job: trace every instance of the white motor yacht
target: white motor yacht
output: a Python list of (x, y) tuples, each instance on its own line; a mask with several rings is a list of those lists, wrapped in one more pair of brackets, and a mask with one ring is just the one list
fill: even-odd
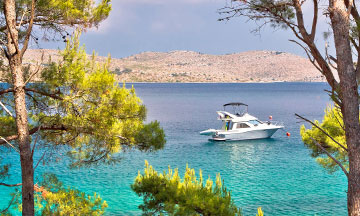
[[(260, 139), (269, 138), (279, 129), (283, 128), (284, 126), (278, 123), (272, 121), (262, 122), (252, 115), (248, 114), (248, 105), (241, 103), (229, 103), (224, 105), (224, 111), (217, 111), (218, 115), (219, 115), (218, 120), (222, 120), (223, 124), (222, 129), (210, 129), (200, 132), (201, 135), (205, 135), (212, 136), (209, 140), (218, 141), (243, 140)], [(232, 113), (225, 111), (228, 106), (232, 107), (235, 113)], [(241, 110), (241, 106), (247, 107), (245, 110)]]

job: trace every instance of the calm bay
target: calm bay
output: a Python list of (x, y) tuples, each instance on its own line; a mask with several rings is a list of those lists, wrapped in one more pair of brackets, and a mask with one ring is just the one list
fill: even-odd
[[(261, 206), (266, 215), (346, 215), (346, 191), (347, 187), (346, 178), (341, 172), (330, 174), (318, 165), (302, 142), (298, 129), (303, 124), (293, 115), (297, 113), (310, 119), (322, 119), (326, 106), (332, 102), (324, 89), (330, 89), (326, 83), (245, 83), (241, 84), (161, 83), (133, 83), (137, 93), (148, 109), (148, 121), (159, 120), (165, 131), (167, 143), (164, 149), (153, 153), (142, 153), (138, 151), (122, 152), (123, 158), (119, 164), (108, 166), (103, 165), (84, 169), (69, 170), (63, 162), (38, 167), (36, 171), (37, 178), (44, 172), (54, 172), (67, 185), (75, 187), (87, 193), (97, 192), (109, 205), (106, 215), (140, 215), (141, 211), (136, 207), (143, 201), (131, 191), (130, 186), (137, 174), (138, 170), (143, 170), (145, 159), (159, 171), (166, 170), (169, 165), (183, 173), (187, 164), (196, 170), (202, 169), (204, 177), (210, 176), (213, 180), (219, 172), (226, 186), (231, 192), (236, 205), (242, 208), (245, 215), (255, 215), (257, 207)], [(265, 121), (271, 115), (275, 121), (283, 122), (286, 130), (279, 130), (271, 139), (234, 142), (209, 142), (208, 137), (199, 135), (199, 131), (207, 129), (220, 127), (215, 111), (222, 109), (222, 105), (229, 102), (243, 102), (249, 105), (249, 113)], [(6, 206), (11, 197), (7, 194), (13, 189), (1, 188), (0, 195), (0, 209)], [(12, 183), (19, 180), (20, 167), (11, 167), (12, 176), (8, 181)], [(12, 152), (2, 157), (4, 161), (19, 160), (18, 155)], [(286, 137), (286, 132), (291, 133), (290, 137)]]

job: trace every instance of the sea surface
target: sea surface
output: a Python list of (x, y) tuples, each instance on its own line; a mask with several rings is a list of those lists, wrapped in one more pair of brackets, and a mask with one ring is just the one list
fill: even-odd
[[(188, 84), (174, 83), (170, 84), (134, 83), (137, 94), (148, 108), (148, 121), (159, 120), (166, 133), (167, 144), (164, 149), (154, 153), (143, 153), (136, 151), (122, 153), (123, 159), (119, 164), (110, 166), (101, 165), (96, 167), (70, 170), (61, 162), (49, 165), (41, 165), (36, 169), (37, 176), (44, 172), (54, 172), (66, 185), (75, 187), (90, 194), (97, 192), (108, 204), (107, 215), (140, 215), (141, 211), (137, 207), (143, 200), (131, 191), (130, 187), (139, 170), (144, 168), (145, 159), (159, 171), (166, 170), (169, 164), (172, 168), (178, 167), (182, 174), (187, 164), (197, 170), (202, 169), (204, 177), (209, 176), (214, 179), (217, 173), (221, 174), (227, 188), (231, 190), (233, 200), (237, 206), (241, 207), (245, 215), (256, 215), (256, 209), (261, 206), (266, 215), (334, 215), (339, 216), (347, 214), (346, 203), (346, 177), (340, 171), (330, 175), (310, 157), (310, 152), (303, 144), (298, 130), (303, 123), (293, 115), (297, 113), (311, 119), (322, 119), (326, 106), (331, 103), (329, 97), (323, 89), (330, 89), (326, 83), (285, 83), (235, 84)], [(199, 135), (199, 131), (207, 129), (220, 127), (220, 122), (216, 120), (217, 116), (215, 111), (223, 109), (222, 105), (229, 102), (242, 102), (249, 105), (249, 113), (265, 121), (271, 115), (274, 121), (284, 122), (285, 129), (277, 131), (271, 139), (231, 142), (209, 142), (208, 137)], [(10, 199), (8, 188), (0, 187), (0, 208), (5, 207)], [(19, 178), (19, 166), (12, 166), (12, 177), (6, 181), (14, 184)], [(6, 162), (19, 161), (18, 154), (10, 153), (2, 156)], [(290, 137), (286, 137), (286, 132), (291, 133)]]

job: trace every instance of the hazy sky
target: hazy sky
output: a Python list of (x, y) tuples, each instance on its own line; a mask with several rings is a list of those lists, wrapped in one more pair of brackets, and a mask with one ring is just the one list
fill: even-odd
[[(88, 52), (96, 51), (100, 55), (104, 56), (110, 53), (112, 57), (119, 58), (128, 56), (146, 51), (161, 51), (165, 52), (175, 50), (188, 50), (212, 54), (222, 54), (246, 51), (251, 50), (269, 50), (289, 52), (304, 56), (304, 52), (296, 45), (287, 40), (295, 38), (290, 31), (278, 30), (276, 31), (270, 27), (266, 27), (259, 36), (250, 32), (257, 27), (256, 23), (252, 21), (248, 21), (244, 18), (235, 18), (227, 22), (220, 22), (216, 20), (221, 17), (216, 11), (226, 5), (226, 0), (112, 0), (113, 8), (109, 18), (102, 23), (98, 29), (92, 29), (83, 34), (81, 40), (86, 46)], [(46, 43), (42, 44), (42, 48), (62, 48), (64, 43)]]

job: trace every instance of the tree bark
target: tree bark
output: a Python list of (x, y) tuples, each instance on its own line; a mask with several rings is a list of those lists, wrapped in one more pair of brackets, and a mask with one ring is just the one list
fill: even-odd
[(351, 216), (360, 216), (360, 137), (359, 112), (359, 104), (358, 100), (359, 96), (355, 69), (353, 65), (349, 34), (350, 27), (349, 18), (349, 14), (343, 0), (329, 0), (329, 9), (331, 22), (334, 34), (334, 38), (336, 50), (338, 72), (340, 80), (340, 89), (339, 96), (341, 100), (341, 109), (343, 116), (346, 140), (348, 146), (349, 166), (348, 189), (347, 197), (348, 199), (348, 214)]
[(18, 31), (16, 27), (16, 15), (15, 0), (6, 0), (4, 6), (7, 28), (7, 47), (9, 58), (9, 64), (11, 72), (14, 92), (13, 91), (14, 97), (16, 118), (16, 122), (20, 155), (22, 182), (22, 215), (29, 216), (34, 215), (34, 179), (33, 160), (31, 152), (30, 139), (28, 123), (28, 116), (26, 107), (25, 90), (22, 66), (22, 58), (18, 43)]

